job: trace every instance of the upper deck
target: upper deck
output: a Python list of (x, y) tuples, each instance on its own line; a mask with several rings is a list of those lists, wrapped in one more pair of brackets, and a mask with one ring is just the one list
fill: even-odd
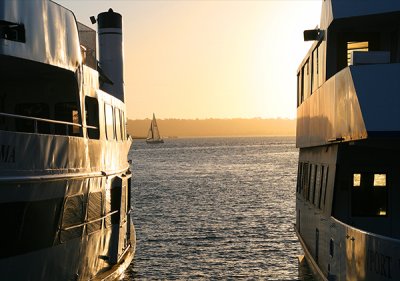
[(82, 61), (77, 25), (74, 14), (67, 9), (51, 1), (14, 1), (0, 0), (0, 55), (11, 56), (43, 63), (74, 71), (78, 68)]
[(297, 73), (298, 81), (297, 110), (297, 147), (306, 147), (324, 145), (334, 142), (364, 139), (374, 135), (397, 135), (400, 131), (400, 123), (395, 121), (400, 119), (400, 99), (397, 93), (400, 89), (397, 77), (400, 73), (400, 2), (387, 0), (378, 2), (370, 0), (366, 1), (350, 1), (332, 0), (323, 2), (320, 27), (316, 40), (299, 67)]
[[(39, 174), (47, 170), (76, 169), (88, 170), (109, 169), (113, 163), (117, 163), (115, 169), (126, 166), (127, 151), (131, 142), (126, 133), (126, 106), (122, 100), (103, 90), (104, 76), (100, 73), (96, 56), (96, 31), (77, 22), (73, 13), (69, 10), (51, 1), (46, 0), (24, 1), (16, 1), (0, 0), (0, 76), (0, 129), (1, 141), (0, 164), (3, 176), (19, 170), (23, 172), (38, 170)], [(92, 150), (97, 152), (88, 157), (81, 156)], [(24, 156), (29, 157), (29, 162), (23, 161)]]

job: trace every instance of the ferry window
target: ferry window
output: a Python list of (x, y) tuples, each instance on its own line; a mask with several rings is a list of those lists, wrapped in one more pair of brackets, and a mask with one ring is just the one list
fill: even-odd
[(386, 174), (374, 174), (374, 187), (385, 187), (386, 185)]
[(387, 216), (388, 200), (388, 188), (386, 185), (386, 174), (379, 174), (361, 173), (359, 182), (353, 182), (353, 186), (351, 194), (351, 208), (353, 216)]
[(319, 57), (318, 53), (319, 51), (318, 47), (316, 48), (315, 48), (312, 54), (313, 63), (312, 72), (312, 92), (313, 92), (318, 89), (319, 85)]
[[(121, 209), (121, 199), (122, 185), (120, 185), (113, 187), (111, 190), (111, 212), (120, 211)], [(116, 212), (118, 213), (114, 213), (111, 217), (111, 223), (114, 224), (118, 224), (120, 221), (120, 212)], [(119, 181), (117, 182), (120, 182), (120, 179), (118, 179)]]
[(297, 95), (298, 93), (297, 100), (297, 106), (300, 106), (303, 101), (303, 97), (301, 81), (301, 78), (300, 71), (297, 75)]
[(111, 105), (107, 104), (105, 104), (105, 117), (106, 131), (107, 139), (110, 140), (115, 139), (114, 130), (113, 111), (113, 109)]
[[(130, 199), (130, 197), (128, 197), (127, 187), (128, 187), (126, 178), (123, 182), (121, 189), (121, 193), (120, 208), (120, 214), (126, 214), (128, 210), (128, 202)], [(124, 217), (123, 215), (124, 220), (126, 219), (125, 215)], [(118, 215), (119, 217), (119, 214)]]
[[(107, 215), (111, 213), (116, 211), (120, 211), (121, 205), (121, 193), (122, 181), (120, 178), (116, 177), (112, 182), (111, 187), (106, 189), (105, 202), (105, 214)], [(119, 223), (120, 214), (121, 213), (117, 212), (111, 216), (107, 216), (105, 222), (106, 227), (110, 227), (112, 225), (110, 224), (115, 224)]]
[[(104, 214), (106, 215), (110, 213), (111, 211), (111, 190), (108, 186), (105, 191), (104, 204)], [(105, 227), (107, 227), (111, 226), (111, 216), (107, 216), (105, 219)]]
[[(111, 187), (106, 189), (105, 204), (105, 213), (107, 214), (112, 213), (110, 212), (120, 211), (121, 205), (121, 195), (122, 181), (120, 178), (116, 177), (112, 182)], [(106, 217), (106, 227), (110, 227), (112, 225), (110, 224), (115, 224), (119, 223), (120, 215), (120, 214), (121, 213), (117, 212), (112, 215)]]
[[(56, 120), (63, 121), (71, 123), (79, 124), (79, 119), (78, 108), (76, 104), (76, 103), (71, 102), (67, 102), (65, 103), (57, 103), (55, 106), (55, 116)], [(80, 136), (80, 127), (78, 126), (67, 125), (61, 124), (56, 124), (55, 127), (55, 133), (59, 135), (63, 135)]]
[(86, 118), (86, 122), (87, 126), (96, 127), (94, 128), (88, 128), (87, 130), (87, 134), (90, 139), (99, 139), (99, 111), (98, 102), (96, 98), (94, 98), (86, 96), (85, 99)]
[(326, 204), (326, 196), (328, 184), (329, 167), (328, 165), (325, 170), (323, 182), (324, 188), (324, 198), (323, 203), (325, 207)]
[(120, 135), (120, 140), (123, 140), (124, 139), (123, 126), (122, 114), (120, 109), (118, 109), (118, 126), (117, 130), (119, 131)]
[(90, 193), (88, 197), (88, 198), (87, 221), (92, 223), (87, 223), (87, 233), (92, 233), (96, 231), (101, 229), (102, 221), (103, 220), (99, 220), (102, 216), (102, 193), (100, 192), (96, 192), (94, 193)]
[[(59, 216), (62, 206), (63, 200), (59, 198), (36, 201), (29, 201), (0, 203), (0, 214), (2, 225), (2, 231), (0, 233), (0, 258), (4, 258), (11, 257), (53, 246), (59, 225)], [(22, 188), (28, 187), (28, 184), (21, 184)]]
[(119, 110), (120, 123), (120, 127), (119, 128), (121, 132), (121, 140), (125, 140), (124, 127), (124, 121), (123, 117), (122, 110)]
[(312, 195), (312, 199), (311, 201), (314, 205), (315, 203), (315, 202), (317, 194), (317, 183), (316, 185), (317, 177), (318, 165), (314, 165), (313, 180)]
[(0, 20), (0, 27), (1, 25), (0, 34), (0, 38), (12, 41), (20, 42), (24, 43), (26, 42), (25, 35), (25, 28), (23, 24), (14, 23), (2, 20)]
[(320, 191), (318, 203), (318, 208), (320, 208), (320, 210), (323, 206), (323, 202), (322, 202), (324, 194), (325, 194), (326, 190), (324, 183), (324, 179), (325, 173), (324, 174), (325, 168), (324, 166), (321, 166), (320, 181)]
[(127, 182), (127, 190), (128, 194), (127, 197), (128, 195), (127, 200), (127, 211), (129, 212), (131, 209), (131, 199), (130, 201), (131, 195), (131, 178), (129, 178)]
[(324, 52), (322, 50), (321, 43), (320, 43), (317, 48), (318, 48), (318, 87), (320, 87), (323, 83), (323, 73), (324, 65), (323, 60)]
[(303, 88), (302, 90), (303, 94), (303, 98), (304, 100), (308, 98), (310, 95), (310, 76), (309, 61), (307, 60), (302, 69), (302, 84)]
[(310, 202), (314, 202), (315, 188), (315, 170), (316, 166), (311, 164), (310, 175), (310, 185), (309, 194), (308, 198)]
[[(351, 53), (354, 51), (380, 51), (380, 43), (381, 35), (377, 32), (341, 32), (336, 35), (337, 37), (337, 44), (335, 49), (337, 58), (337, 67), (333, 74), (337, 72), (350, 65), (351, 59)], [(330, 77), (331, 73), (327, 76)]]
[[(48, 105), (44, 103), (21, 103), (16, 105), (15, 109), (15, 113), (18, 115), (48, 119), (50, 110)], [(45, 122), (26, 119), (17, 118), (15, 119), (16, 127), (17, 131), (22, 132), (27, 132), (34, 133), (34, 132), (47, 134), (50, 133), (50, 122)]]
[(304, 188), (303, 193), (304, 191), (304, 195), (303, 195), (306, 200), (309, 200), (309, 196), (310, 182), (311, 164), (307, 163), (306, 168), (306, 170), (304, 172), (304, 182), (303, 184)]
[(368, 50), (369, 42), (367, 41), (358, 42), (354, 41), (349, 41), (351, 42), (347, 42), (347, 65), (349, 65), (351, 64), (351, 60), (352, 52), (355, 51), (362, 51), (367, 52)]
[(361, 186), (361, 174), (356, 173), (358, 174), (353, 174), (353, 187), (357, 187)]
[[(72, 123), (79, 124), (79, 116), (78, 111), (79, 110), (75, 109), (71, 111), (72, 115)], [(72, 126), (72, 135), (79, 135), (80, 131), (80, 127), (78, 126)]]
[(122, 135), (121, 128), (120, 114), (120, 110), (117, 108), (115, 108), (115, 122), (116, 134), (116, 138), (117, 140), (121, 140)]
[(60, 238), (62, 242), (75, 238), (80, 237), (82, 234), (83, 224), (85, 216), (84, 207), (84, 195), (77, 195), (69, 197), (65, 200), (64, 207), (62, 217), (62, 222)]
[(321, 182), (321, 170), (322, 166), (318, 165), (316, 168), (316, 174), (315, 187), (315, 191), (314, 204), (318, 207), (320, 206), (321, 194), (321, 187), (322, 189)]
[(301, 185), (300, 187), (302, 172), (302, 164), (300, 161), (298, 164), (297, 180), (296, 188), (296, 192), (299, 193), (301, 192)]
[(121, 112), (122, 119), (121, 123), (123, 135), (123, 139), (125, 140), (127, 139), (126, 124), (125, 116), (124, 112)]
[(307, 163), (303, 163), (302, 178), (301, 188), (302, 192), (304, 198), (307, 199), (308, 189), (309, 170), (309, 164)]

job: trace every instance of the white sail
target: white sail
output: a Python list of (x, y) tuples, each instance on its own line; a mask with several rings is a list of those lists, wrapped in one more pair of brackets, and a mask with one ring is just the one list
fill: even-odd
[(146, 138), (147, 143), (163, 143), (163, 140), (160, 135), (156, 120), (155, 115), (153, 112), (153, 118), (148, 132), (147, 139)]

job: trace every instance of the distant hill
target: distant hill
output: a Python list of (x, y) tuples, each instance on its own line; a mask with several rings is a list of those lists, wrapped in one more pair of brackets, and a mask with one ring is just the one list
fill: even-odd
[[(295, 136), (296, 120), (286, 119), (267, 119), (255, 118), (253, 119), (161, 119), (157, 120), (160, 133), (163, 137), (189, 137), (212, 136), (283, 136)], [(128, 132), (131, 136), (138, 137), (146, 137), (151, 121), (150, 119), (145, 119), (143, 120), (128, 120), (127, 127)]]

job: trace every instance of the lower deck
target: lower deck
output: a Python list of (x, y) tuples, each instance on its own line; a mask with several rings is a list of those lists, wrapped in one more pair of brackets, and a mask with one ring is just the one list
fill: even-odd
[(25, 180), (21, 179), (17, 182), (10, 181), (0, 177), (0, 218), (2, 222), (2, 230), (0, 234), (0, 269), (2, 273), (2, 278), (17, 280), (87, 280), (98, 278), (99, 274), (107, 275), (110, 270), (124, 263), (128, 263), (132, 260), (135, 249), (135, 232), (131, 221), (130, 204), (130, 172), (128, 170), (119, 174), (87, 177), (83, 176), (45, 180)]
[(400, 168), (400, 149), (397, 145), (398, 141), (381, 139), (347, 143), (339, 143), (328, 146), (300, 149), (297, 187), (296, 222), (296, 230), (313, 258), (320, 268), (327, 280), (395, 280), (400, 279), (400, 257), (397, 253), (400, 249), (400, 205), (396, 202), (400, 201), (400, 177), (398, 172)]

